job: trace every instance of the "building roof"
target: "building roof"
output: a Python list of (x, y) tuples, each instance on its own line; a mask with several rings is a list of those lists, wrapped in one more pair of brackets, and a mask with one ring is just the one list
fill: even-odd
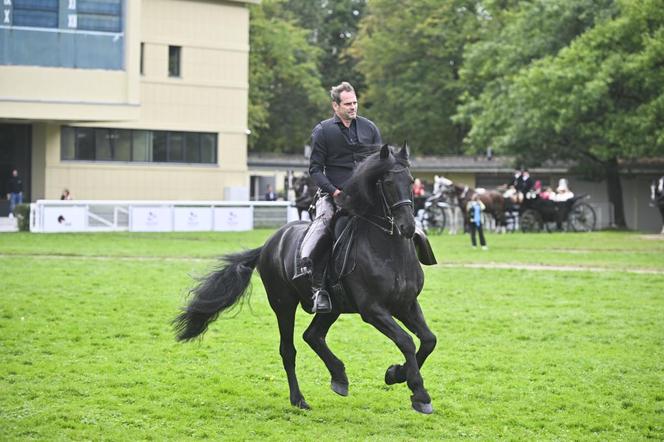
[[(482, 156), (452, 155), (444, 155), (440, 156), (411, 156), (411, 168), (414, 172), (425, 173), (440, 173), (444, 172), (455, 173), (511, 174), (515, 169), (515, 161), (513, 157), (504, 156), (489, 158)], [(309, 160), (301, 154), (249, 153), (248, 160), (248, 168), (256, 170), (290, 170), (303, 171), (308, 170)], [(664, 169), (664, 157), (660, 158), (644, 158), (636, 160), (621, 160), (619, 164), (623, 172), (641, 174), (662, 173)], [(541, 166), (528, 168), (531, 173), (553, 173), (558, 174), (567, 173), (572, 166), (573, 162), (553, 161), (546, 161)]]
[[(495, 157), (491, 159), (481, 156), (448, 155), (444, 156), (417, 156), (411, 157), (411, 169), (416, 172), (428, 172), (433, 173), (448, 172), (471, 173), (491, 173), (495, 174), (512, 173), (514, 169), (514, 160), (510, 157)], [(300, 154), (253, 153), (249, 153), (248, 160), (248, 168), (256, 170), (272, 170), (276, 169), (287, 170), (307, 170), (309, 166), (309, 160)], [(550, 172), (559, 173), (567, 171), (569, 165), (559, 164), (548, 164), (538, 168), (532, 168), (531, 171), (540, 172)]]

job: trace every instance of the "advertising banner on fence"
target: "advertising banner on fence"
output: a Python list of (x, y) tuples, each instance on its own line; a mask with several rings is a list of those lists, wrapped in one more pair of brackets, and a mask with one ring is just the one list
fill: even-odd
[(239, 208), (235, 207), (227, 207), (222, 208), (214, 208), (214, 231), (247, 231), (253, 229), (253, 212), (252, 208), (248, 207)]
[(54, 206), (43, 208), (43, 232), (81, 232), (85, 231), (87, 227), (86, 218), (86, 208), (81, 206)]
[(174, 207), (174, 231), (211, 231), (213, 224), (212, 220), (213, 214), (211, 207)]
[(130, 206), (130, 230), (140, 232), (165, 232), (173, 230), (173, 223), (172, 208), (167, 206)]

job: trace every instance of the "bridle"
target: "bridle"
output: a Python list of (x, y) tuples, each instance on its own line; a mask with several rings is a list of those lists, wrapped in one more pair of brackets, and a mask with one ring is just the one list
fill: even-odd
[[(401, 235), (400, 231), (394, 220), (393, 212), (401, 207), (408, 205), (412, 210), (414, 206), (412, 192), (410, 193), (410, 197), (399, 200), (391, 204), (387, 199), (384, 187), (384, 179), (380, 178), (376, 183), (377, 190), (381, 203), (383, 211), (383, 215), (382, 217), (375, 215), (372, 216), (381, 221), (385, 221), (388, 227), (386, 227), (375, 222), (368, 218), (363, 218), (379, 228), (389, 235), (391, 236), (397, 233)], [(408, 171), (408, 168), (404, 167), (402, 168), (388, 171), (388, 173), (394, 174)]]

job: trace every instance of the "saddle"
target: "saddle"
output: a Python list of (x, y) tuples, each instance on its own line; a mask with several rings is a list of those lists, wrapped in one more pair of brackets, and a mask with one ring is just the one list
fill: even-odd
[[(352, 298), (348, 296), (341, 282), (343, 277), (353, 272), (356, 265), (356, 250), (353, 246), (357, 230), (357, 218), (341, 211), (334, 215), (332, 223), (334, 235), (334, 241), (325, 271), (325, 284), (333, 300), (339, 304), (351, 307), (356, 311), (356, 306)], [(417, 228), (413, 240), (420, 263), (424, 265), (436, 265), (437, 261), (426, 234)]]

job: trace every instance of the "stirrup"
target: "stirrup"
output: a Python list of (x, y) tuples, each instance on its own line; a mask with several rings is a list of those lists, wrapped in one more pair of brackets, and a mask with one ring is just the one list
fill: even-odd
[(316, 290), (313, 296), (313, 302), (312, 313), (327, 313), (331, 312), (332, 308), (330, 296), (327, 291), (323, 289), (318, 289), (320, 290)]

